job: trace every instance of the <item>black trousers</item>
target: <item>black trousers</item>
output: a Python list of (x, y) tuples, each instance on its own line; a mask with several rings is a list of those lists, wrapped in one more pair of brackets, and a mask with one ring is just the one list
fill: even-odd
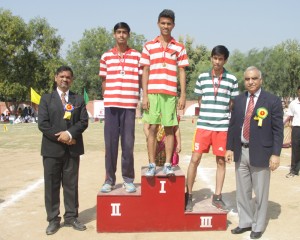
[(134, 181), (135, 174), (134, 169), (134, 157), (133, 150), (134, 152), (135, 129), (135, 121), (136, 109), (130, 109), (110, 107), (106, 107), (105, 110), (104, 139), (105, 141), (105, 158), (106, 176), (105, 183), (115, 185), (116, 181), (117, 160), (118, 156), (119, 138), (121, 142), (121, 148), (122, 152), (121, 159), (121, 167), (122, 175), (124, 182), (130, 183)]
[(292, 142), (292, 154), (291, 165), (291, 169), (290, 171), (295, 174), (299, 174), (300, 164), (300, 127), (296, 126), (295, 125), (292, 129), (292, 136), (291, 134)]
[(47, 157), (43, 156), (44, 174), (45, 198), (45, 204), (47, 215), (47, 221), (51, 221), (58, 217), (60, 213), (60, 188), (62, 185), (63, 191), (64, 202), (65, 212), (64, 217), (65, 221), (69, 221), (74, 218), (78, 218), (78, 209), (79, 205), (78, 200), (78, 184), (79, 162), (79, 157), (71, 157), (67, 152), (64, 157), (58, 158)]

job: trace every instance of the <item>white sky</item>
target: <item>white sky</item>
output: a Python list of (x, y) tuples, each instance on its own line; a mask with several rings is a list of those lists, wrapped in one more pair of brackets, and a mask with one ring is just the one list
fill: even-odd
[(59, 34), (65, 41), (62, 54), (64, 55), (70, 44), (81, 39), (84, 31), (94, 28), (101, 27), (111, 30), (116, 23), (122, 21), (127, 22), (133, 32), (144, 35), (148, 41), (159, 35), (159, 30), (156, 24), (159, 13), (166, 8), (173, 9), (176, 17), (174, 30), (172, 35), (176, 38), (188, 35), (194, 39), (195, 44), (201, 44), (211, 48), (219, 44), (226, 45), (231, 52), (236, 49), (246, 52), (254, 48), (261, 49), (265, 47), (271, 47), (289, 39), (294, 39), (300, 41), (300, 29), (299, 25), (300, 19), (300, 0), (294, 0), (217, 0), (213, 1), (203, 0), (154, 0), (150, 1), (134, 0), (115, 0), (111, 1), (91, 0), (82, 1), (60, 0), (0, 0), (0, 8), (7, 9), (15, 15), (22, 17), (26, 22), (35, 17), (46, 18), (51, 27), (56, 28)]

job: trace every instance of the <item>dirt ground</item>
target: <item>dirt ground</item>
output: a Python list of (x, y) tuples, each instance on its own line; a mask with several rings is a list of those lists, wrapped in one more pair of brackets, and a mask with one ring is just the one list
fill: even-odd
[[(80, 169), (79, 194), (80, 199), (79, 220), (87, 226), (87, 230), (83, 232), (76, 231), (71, 228), (62, 227), (56, 234), (48, 236), (44, 233), (47, 226), (44, 204), (43, 170), (40, 152), (40, 134), (33, 127), (29, 135), (28, 131), (23, 132), (23, 127), (17, 127), (9, 126), (9, 133), (0, 132), (0, 148), (1, 152), (0, 163), (0, 240), (33, 239), (51, 239), (55, 240), (80, 239), (90, 240), (99, 239), (115, 240), (120, 239), (130, 239), (134, 240), (145, 239), (173, 239), (250, 239), (249, 232), (239, 235), (232, 235), (230, 230), (237, 226), (238, 219), (235, 201), (235, 182), (234, 165), (227, 165), (227, 171), (223, 191), (223, 199), (231, 210), (228, 214), (228, 227), (226, 231), (173, 232), (127, 233), (96, 233), (96, 199), (97, 193), (104, 180), (104, 165), (103, 136), (99, 131), (93, 132), (93, 127), (85, 133), (86, 153), (82, 158)], [(281, 166), (272, 174), (270, 191), (267, 228), (261, 239), (267, 240), (300, 239), (299, 229), (300, 209), (300, 176), (289, 179), (284, 177), (288, 173), (290, 161), (290, 149), (282, 149)], [(205, 192), (214, 191), (215, 177), (215, 161), (212, 155), (208, 154), (204, 156), (198, 171), (198, 175), (194, 187), (194, 194), (196, 198)], [(137, 138), (135, 155), (136, 183), (140, 182), (140, 173), (141, 167), (147, 165), (146, 152), (144, 146), (145, 142)], [(180, 166), (185, 173), (189, 162), (188, 149), (180, 154)], [(118, 169), (117, 178), (118, 183), (122, 182), (121, 175)], [(62, 204), (61, 211), (63, 216), (64, 209)], [(15, 138), (13, 142), (10, 137)]]

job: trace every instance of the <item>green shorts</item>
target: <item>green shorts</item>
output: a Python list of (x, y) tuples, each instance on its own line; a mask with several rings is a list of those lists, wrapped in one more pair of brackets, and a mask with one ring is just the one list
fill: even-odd
[(176, 105), (177, 107), (177, 98), (178, 97), (169, 95), (163, 94), (148, 94), (149, 104), (150, 102), (150, 107), (148, 111), (144, 111), (143, 117), (143, 121), (150, 124), (160, 124), (167, 127), (170, 126), (174, 126), (178, 125), (177, 114)]

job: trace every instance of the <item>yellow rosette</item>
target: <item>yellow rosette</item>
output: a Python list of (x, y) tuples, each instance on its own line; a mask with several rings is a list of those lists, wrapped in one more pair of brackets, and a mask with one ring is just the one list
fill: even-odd
[(71, 113), (74, 109), (74, 106), (73, 105), (68, 103), (69, 104), (66, 104), (64, 108), (65, 112), (63, 119), (70, 120), (71, 118)]
[(265, 119), (268, 115), (268, 110), (266, 108), (262, 107), (260, 108), (258, 108), (256, 114), (258, 114), (254, 117), (255, 118), (253, 119), (258, 121), (258, 126), (261, 127), (262, 125), (263, 119)]

